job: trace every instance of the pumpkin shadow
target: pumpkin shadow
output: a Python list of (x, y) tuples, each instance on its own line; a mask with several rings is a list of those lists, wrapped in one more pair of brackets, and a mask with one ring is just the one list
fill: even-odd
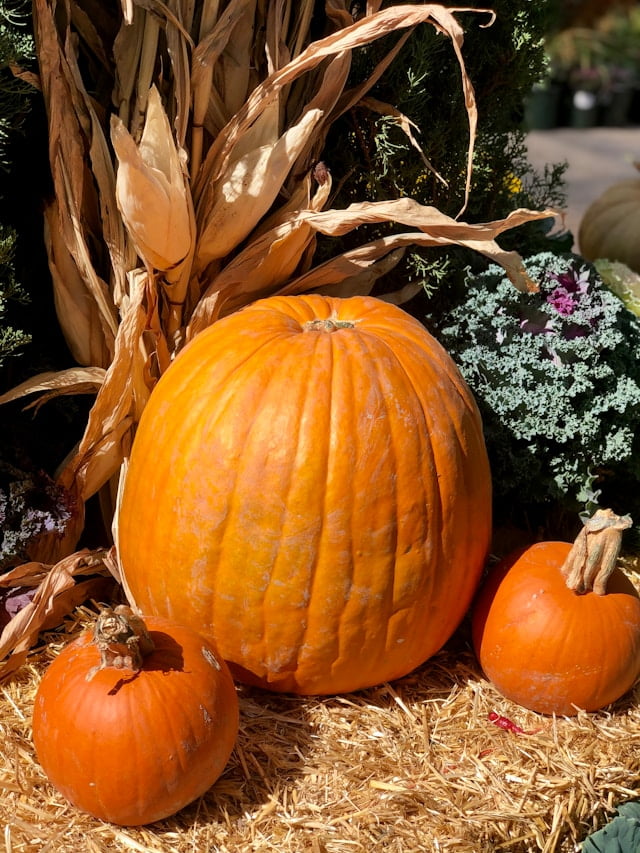
[(149, 635), (153, 643), (156, 650), (162, 652), (161, 656), (152, 655), (145, 660), (144, 669), (165, 672), (184, 670), (184, 659), (182, 646), (171, 636), (163, 631), (157, 630), (150, 630)]
[[(295, 831), (301, 850), (317, 849), (309, 845), (319, 832), (326, 842), (335, 838), (333, 824), (341, 818), (332, 813), (333, 797), (347, 798), (359, 815), (358, 806), (371, 802), (370, 789), (385, 793), (385, 784), (402, 802), (402, 809), (419, 808), (421, 794), (414, 804), (402, 791), (402, 783), (412, 780), (412, 772), (424, 772), (423, 760), (447, 771), (456, 766), (456, 753), (446, 735), (447, 719), (476, 745), (478, 737), (492, 749), (491, 734), (494, 727), (485, 717), (498, 697), (484, 677), (471, 646), (468, 616), (447, 644), (431, 658), (403, 678), (349, 694), (308, 697), (274, 693), (260, 688), (237, 684), (240, 712), (240, 729), (237, 743), (223, 774), (204, 796), (171, 818), (153, 825), (158, 839), (166, 832), (170, 840), (176, 832), (193, 833), (195, 829), (209, 833), (207, 851), (244, 849), (247, 836), (253, 838), (258, 850), (261, 837), (270, 841)], [(615, 703), (618, 710), (630, 706), (640, 695), (640, 682), (632, 693)], [(389, 824), (381, 820), (378, 840), (382, 846)], [(317, 850), (325, 849), (323, 840)]]
[(161, 655), (150, 655), (145, 658), (142, 670), (138, 672), (133, 672), (120, 678), (109, 691), (109, 695), (115, 695), (124, 687), (137, 679), (142, 671), (159, 671), (167, 674), (173, 671), (184, 671), (184, 659), (182, 647), (175, 639), (165, 632), (157, 630), (151, 630), (149, 635), (157, 651), (162, 651)]
[[(443, 649), (413, 672), (398, 680), (348, 694), (320, 696), (302, 696), (276, 693), (254, 686), (237, 684), (240, 713), (240, 729), (236, 745), (224, 773), (204, 796), (175, 816), (157, 825), (171, 831), (205, 823), (226, 827), (231, 834), (245, 830), (248, 822), (257, 828), (272, 820), (277, 822), (298, 798), (302, 803), (309, 779), (312, 788), (335, 773), (346, 775), (356, 760), (370, 764), (373, 772), (380, 762), (395, 760), (392, 754), (406, 724), (408, 713), (414, 717), (414, 726), (428, 704), (431, 713), (471, 682), (482, 680), (482, 674), (469, 644), (467, 628), (461, 628)], [(302, 809), (308, 819), (297, 818), (301, 830), (312, 827), (313, 815)]]

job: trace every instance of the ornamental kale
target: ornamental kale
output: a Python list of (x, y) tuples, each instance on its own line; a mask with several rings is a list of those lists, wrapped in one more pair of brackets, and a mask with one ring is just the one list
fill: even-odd
[(598, 831), (588, 836), (580, 846), (581, 853), (636, 853), (640, 848), (640, 803), (636, 801), (630, 801), (617, 806), (617, 814), (608, 824)]
[(73, 501), (70, 495), (43, 472), (28, 473), (20, 470), (9, 464), (0, 462), (0, 570), (6, 570), (29, 559), (30, 549), (41, 535), (48, 533), (63, 534), (73, 513)]
[(467, 277), (466, 300), (433, 320), (435, 333), (457, 363), (474, 394), (482, 414), (496, 497), (530, 504), (554, 502), (573, 512), (598, 502), (598, 493), (620, 473), (637, 493), (640, 472), (640, 319), (627, 310), (620, 299), (605, 286), (594, 267), (578, 255), (544, 252), (524, 261), (529, 275), (539, 286), (539, 293), (520, 293), (506, 277), (501, 267), (491, 265), (483, 274)]

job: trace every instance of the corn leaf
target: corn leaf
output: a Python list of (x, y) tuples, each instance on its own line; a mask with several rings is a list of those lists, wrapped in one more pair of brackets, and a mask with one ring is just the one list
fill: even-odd
[[(57, 627), (65, 616), (75, 607), (92, 597), (100, 598), (106, 593), (110, 585), (107, 581), (111, 576), (101, 552), (90, 552), (87, 548), (63, 558), (53, 565), (36, 562), (26, 563), (0, 577), (0, 588), (37, 586), (32, 599), (5, 626), (0, 636), (0, 681), (7, 680), (25, 661), (29, 651), (41, 631)], [(76, 577), (85, 578), (76, 584)]]
[(69, 368), (59, 371), (48, 371), (26, 380), (0, 396), (0, 405), (37, 392), (44, 392), (57, 394), (96, 393), (103, 384), (106, 372), (103, 368), (95, 367), (81, 367), (77, 368)]

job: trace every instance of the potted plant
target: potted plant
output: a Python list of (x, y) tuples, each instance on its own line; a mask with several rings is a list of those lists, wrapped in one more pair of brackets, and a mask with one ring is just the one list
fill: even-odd
[(629, 123), (632, 102), (636, 80), (636, 76), (631, 68), (623, 65), (612, 65), (607, 67), (600, 94), (600, 106), (599, 123), (604, 126), (623, 126)]
[(561, 84), (554, 76), (549, 75), (534, 84), (525, 102), (525, 125), (530, 130), (541, 130), (552, 129), (558, 125), (561, 99), (563, 89)]
[(598, 122), (599, 107), (599, 97), (602, 86), (603, 74), (599, 68), (588, 65), (573, 68), (568, 76), (570, 103), (568, 118), (569, 126), (578, 128), (595, 126)]

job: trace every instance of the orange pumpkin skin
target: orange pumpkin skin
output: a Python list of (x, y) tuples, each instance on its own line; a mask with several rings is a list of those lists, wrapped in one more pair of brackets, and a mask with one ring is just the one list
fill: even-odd
[(210, 633), (236, 678), (278, 691), (325, 694), (352, 691), (405, 675), (441, 648), (463, 618), (479, 582), (492, 532), (490, 474), (479, 415), (473, 397), (450, 357), (419, 323), (400, 309), (371, 297), (340, 299), (311, 295), (267, 298), (221, 320), (195, 337), (161, 378), (145, 408), (134, 443), (119, 515), (119, 554), (128, 589), (142, 611), (158, 613)]
[(472, 634), (474, 649), (485, 675), (503, 695), (524, 707), (544, 714), (575, 715), (578, 708), (593, 712), (616, 700), (629, 690), (640, 674), (640, 599), (631, 581), (617, 568), (610, 577), (605, 596), (592, 591), (579, 595), (569, 590), (560, 569), (571, 548), (568, 542), (541, 542), (514, 552), (492, 570), (479, 591), (472, 613)]
[(206, 792), (223, 772), (236, 741), (238, 726), (238, 699), (228, 667), (208, 642), (189, 629), (150, 617), (145, 620), (155, 648), (145, 659), (141, 670), (107, 668), (99, 670), (87, 681), (87, 676), (100, 662), (100, 654), (89, 631), (63, 649), (47, 669), (37, 690), (33, 715), (33, 739), (38, 759), (50, 782), (76, 807), (102, 820), (121, 825), (140, 825), (155, 822), (175, 813)]

